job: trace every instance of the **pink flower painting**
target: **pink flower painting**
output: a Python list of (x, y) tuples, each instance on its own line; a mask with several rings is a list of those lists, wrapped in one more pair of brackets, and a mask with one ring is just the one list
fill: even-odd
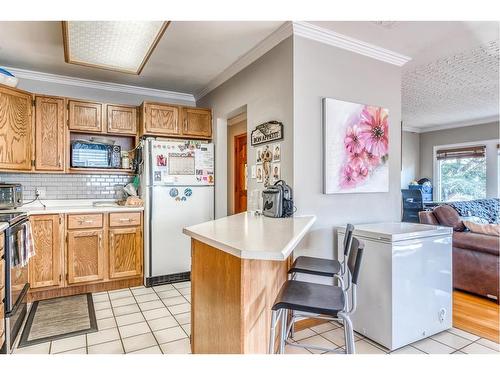
[(388, 116), (388, 110), (382, 107), (346, 102), (333, 99), (324, 99), (325, 122), (324, 126), (325, 142), (325, 193), (383, 192), (388, 190), (389, 123)]

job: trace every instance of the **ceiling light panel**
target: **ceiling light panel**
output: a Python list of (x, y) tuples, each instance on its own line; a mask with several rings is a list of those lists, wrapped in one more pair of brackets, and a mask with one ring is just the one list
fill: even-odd
[(169, 23), (161, 21), (64, 21), (63, 26), (65, 54), (66, 62), (71, 63), (135, 74), (139, 74)]

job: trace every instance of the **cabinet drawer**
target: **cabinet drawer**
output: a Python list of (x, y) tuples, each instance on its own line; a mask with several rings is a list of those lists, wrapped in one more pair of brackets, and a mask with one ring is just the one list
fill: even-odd
[(103, 226), (103, 214), (73, 214), (68, 216), (68, 229), (92, 228), (99, 228)]
[(110, 213), (110, 226), (112, 227), (131, 226), (135, 226), (140, 225), (141, 221), (141, 213), (139, 212), (130, 212), (126, 213)]

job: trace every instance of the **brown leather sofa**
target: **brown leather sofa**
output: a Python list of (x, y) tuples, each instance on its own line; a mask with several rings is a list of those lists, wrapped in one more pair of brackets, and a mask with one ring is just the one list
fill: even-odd
[(440, 205), (432, 211), (423, 211), (419, 212), (420, 223), (446, 226), (453, 227), (452, 252), (453, 272), (453, 287), (458, 289), (494, 299), (499, 303), (499, 268), (500, 264), (499, 259), (499, 253), (500, 241), (499, 237), (475, 233), (467, 231), (456, 210), (447, 205)]

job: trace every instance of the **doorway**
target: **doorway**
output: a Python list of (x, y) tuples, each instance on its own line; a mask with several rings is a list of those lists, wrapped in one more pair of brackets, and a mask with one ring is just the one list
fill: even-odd
[(234, 187), (234, 214), (247, 211), (247, 138), (247, 133), (234, 136), (234, 168), (235, 166), (234, 177), (235, 182)]
[(227, 146), (227, 158), (228, 162), (227, 167), (227, 180), (228, 184), (227, 189), (227, 214), (230, 215), (247, 211), (247, 123), (246, 110), (228, 119)]

